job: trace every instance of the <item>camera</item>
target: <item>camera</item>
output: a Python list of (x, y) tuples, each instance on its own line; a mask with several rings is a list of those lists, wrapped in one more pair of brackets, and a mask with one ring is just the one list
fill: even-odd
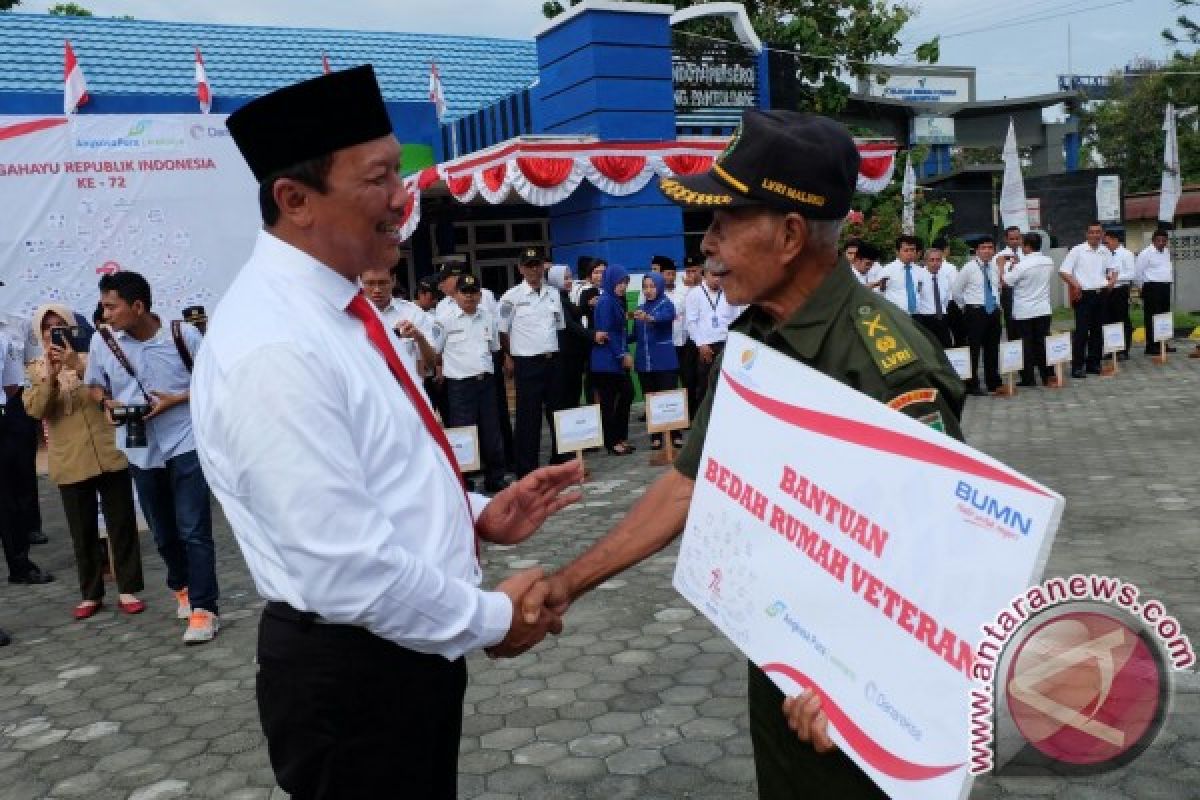
[(72, 326), (53, 326), (50, 331), (50, 340), (53, 345), (66, 349), (69, 343), (71, 349), (77, 352), (86, 352), (88, 343), (84, 338), (80, 326), (74, 325)]
[(137, 448), (144, 448), (148, 446), (146, 431), (145, 416), (151, 412), (151, 405), (127, 405), (112, 407), (111, 412), (112, 418), (118, 425), (126, 425), (126, 439), (125, 446), (132, 449)]

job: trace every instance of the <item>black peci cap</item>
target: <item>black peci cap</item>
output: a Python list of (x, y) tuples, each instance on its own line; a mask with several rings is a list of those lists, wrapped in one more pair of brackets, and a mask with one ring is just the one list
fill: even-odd
[(466, 293), (477, 293), (481, 291), (477, 279), (472, 275), (463, 275), (458, 278), (456, 285), (456, 291)]
[(523, 266), (536, 264), (540, 265), (546, 260), (541, 248), (529, 247), (522, 251), (520, 264)]
[(207, 318), (204, 306), (188, 306), (181, 311), (183, 320), (189, 323), (193, 323), (206, 320)]
[(393, 130), (372, 66), (364, 65), (350, 69), (334, 72), (282, 88), (253, 100), (229, 116), (225, 124), (255, 177), (260, 183), (273, 174), (306, 161), (392, 134)]
[(416, 293), (426, 292), (436, 294), (437, 290), (435, 282), (435, 278), (430, 276), (419, 280), (416, 285)]
[(676, 270), (676, 265), (674, 260), (668, 256), (656, 255), (651, 258), (651, 265), (655, 265), (659, 267), (660, 270)]
[(795, 211), (814, 219), (842, 219), (848, 213), (856, 186), (860, 157), (853, 139), (843, 125), (827, 117), (803, 112), (746, 110), (728, 145), (707, 173), (661, 180), (660, 188), (668, 198), (685, 207), (712, 209), (727, 207), (765, 206), (785, 211)]
[(703, 268), (705, 261), (705, 257), (695, 254), (685, 256), (684, 263), (685, 268)]

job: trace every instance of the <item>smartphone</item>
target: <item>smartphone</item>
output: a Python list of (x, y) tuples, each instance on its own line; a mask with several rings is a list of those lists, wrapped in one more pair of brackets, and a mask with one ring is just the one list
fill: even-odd
[(81, 340), (81, 330), (79, 326), (56, 326), (51, 328), (50, 335), (50, 339), (52, 344), (61, 348), (66, 349), (69, 343), (71, 348), (77, 352), (81, 352), (80, 340)]

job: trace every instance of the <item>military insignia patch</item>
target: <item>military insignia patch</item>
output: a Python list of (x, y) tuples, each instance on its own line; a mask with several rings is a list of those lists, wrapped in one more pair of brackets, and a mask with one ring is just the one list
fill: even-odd
[(864, 305), (858, 308), (859, 319), (855, 326), (863, 340), (872, 359), (883, 374), (886, 375), (916, 360), (916, 354), (891, 321), (877, 307)]
[(887, 402), (888, 407), (898, 411), (910, 406), (921, 403), (934, 403), (938, 395), (938, 390), (926, 388), (910, 391), (900, 395)]
[(943, 417), (941, 411), (936, 411), (918, 418), (918, 421), (937, 431), (944, 433), (946, 432)]

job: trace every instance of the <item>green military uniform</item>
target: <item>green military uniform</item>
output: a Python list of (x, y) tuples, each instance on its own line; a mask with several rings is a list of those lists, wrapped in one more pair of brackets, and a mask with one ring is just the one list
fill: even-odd
[[(959, 419), (965, 387), (941, 351), (916, 323), (877, 294), (861, 286), (844, 263), (839, 263), (803, 306), (781, 325), (754, 305), (730, 327), (884, 403), (895, 400), (899, 410), (961, 440)], [(818, 755), (809, 744), (802, 743), (788, 727), (781, 708), (785, 696), (757, 666), (749, 664), (749, 712), (760, 798), (775, 800), (879, 798), (887, 796), (843, 752)], [(713, 370), (710, 388), (693, 424), (693, 431), (674, 466), (689, 479), (696, 480), (720, 368)]]

